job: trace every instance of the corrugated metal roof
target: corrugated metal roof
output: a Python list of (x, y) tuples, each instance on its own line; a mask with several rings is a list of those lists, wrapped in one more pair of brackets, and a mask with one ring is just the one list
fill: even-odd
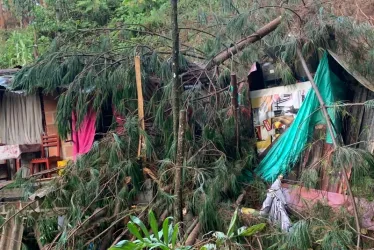
[(13, 219), (9, 211), (6, 216), (7, 224), (2, 227), (2, 229), (0, 237), (0, 249), (9, 250), (20, 250), (22, 245), (22, 239), (24, 228), (24, 220), (21, 216), (21, 218), (15, 217)]
[(366, 78), (361, 75), (356, 71), (351, 71), (347, 63), (338, 55), (330, 50), (328, 50), (329, 54), (333, 57), (335, 61), (341, 65), (349, 74), (353, 77), (362, 85), (368, 89), (374, 92), (374, 83), (369, 82)]
[(12, 91), (10, 87), (10, 83), (11, 84), (13, 80), (13, 76), (7, 75), (9, 76), (0, 76), (0, 89), (3, 88), (14, 93), (21, 94), (25, 93), (23, 92), (25, 91)]
[(0, 86), (1, 86), (7, 89), (9, 88), (9, 84), (10, 84), (12, 80), (12, 76), (0, 76)]

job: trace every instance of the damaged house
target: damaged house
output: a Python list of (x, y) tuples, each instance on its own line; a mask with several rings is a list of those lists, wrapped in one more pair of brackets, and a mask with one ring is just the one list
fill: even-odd
[[(333, 167), (333, 146), (331, 137), (327, 131), (325, 120), (321, 116), (322, 112), (317, 99), (311, 88), (310, 82), (302, 82), (292, 85), (269, 88), (251, 91), (252, 111), (257, 141), (256, 145), (261, 159), (260, 164), (256, 171), (261, 177), (270, 181), (275, 179), (279, 173), (287, 173), (288, 185), (286, 198), (288, 203), (297, 210), (307, 209), (319, 202), (325, 203), (334, 208), (347, 207), (349, 211), (353, 213), (352, 203), (348, 197), (347, 185), (344, 179), (341, 169)], [(350, 71), (343, 57), (329, 51), (320, 62), (314, 79), (320, 91), (332, 120), (335, 135), (345, 147), (352, 147), (362, 149), (370, 153), (374, 151), (374, 111), (373, 107), (374, 91), (374, 85), (357, 73)], [(363, 213), (361, 223), (362, 227), (370, 230), (374, 230), (374, 205), (364, 199), (357, 199), (356, 202)], [(305, 184), (305, 179), (314, 176), (314, 181), (306, 186), (293, 186), (301, 179)], [(348, 176), (351, 176), (352, 163), (347, 159)], [(250, 79), (253, 72), (249, 72)]]

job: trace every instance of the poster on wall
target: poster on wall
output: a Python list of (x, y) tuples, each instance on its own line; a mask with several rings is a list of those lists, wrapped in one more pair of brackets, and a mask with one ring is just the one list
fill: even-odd
[(288, 128), (295, 118), (308, 91), (311, 87), (310, 82), (304, 82), (296, 84), (264, 89), (250, 92), (253, 114), (253, 119), (257, 140), (256, 144), (258, 153), (264, 152), (278, 136), (279, 136)]

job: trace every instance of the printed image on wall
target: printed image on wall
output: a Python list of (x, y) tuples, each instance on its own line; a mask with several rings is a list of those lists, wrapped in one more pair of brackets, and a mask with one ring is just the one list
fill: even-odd
[(306, 95), (311, 86), (309, 82), (304, 82), (292, 85), (270, 88), (251, 92), (251, 100), (253, 112), (253, 119), (256, 132), (257, 142), (256, 144), (258, 152), (261, 153), (265, 151), (277, 137), (281, 135), (288, 128), (295, 118), (300, 107), (305, 98)]

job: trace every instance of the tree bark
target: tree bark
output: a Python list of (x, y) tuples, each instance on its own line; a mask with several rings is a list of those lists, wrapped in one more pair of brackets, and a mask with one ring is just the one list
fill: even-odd
[[(339, 145), (339, 144), (334, 135), (334, 133), (331, 118), (328, 113), (327, 110), (326, 106), (322, 97), (307, 66), (307, 65), (300, 49), (301, 48), (297, 48), (297, 54), (302, 64), (303, 68), (306, 73), (309, 80), (310, 81), (313, 88), (316, 93), (323, 115), (326, 121), (327, 128), (331, 136), (333, 142), (334, 150), (338, 149)], [(357, 239), (357, 249), (360, 249), (360, 237), (361, 231), (359, 219), (357, 210), (357, 206), (351, 188), (349, 181), (349, 179), (345, 166), (343, 166), (342, 169), (344, 178), (347, 184), (347, 187), (349, 195), (350, 196), (353, 208), (356, 226), (357, 234), (358, 234)]]
[(158, 224), (160, 227), (166, 218), (167, 218), (168, 214), (172, 212), (172, 205), (169, 205), (167, 209), (166, 208), (162, 214), (161, 214), (159, 218)]
[(5, 31), (7, 27), (6, 26), (6, 21), (3, 10), (3, 4), (1, 0), (0, 2), (0, 29), (5, 29)]
[[(177, 144), (178, 129), (179, 125), (178, 124), (178, 119), (180, 107), (180, 87), (179, 64), (179, 40), (178, 17), (178, 0), (171, 0), (172, 14), (171, 12), (172, 34), (172, 41), (173, 45), (172, 58), (172, 72), (173, 76), (172, 89), (172, 102), (173, 124), (173, 142)], [(176, 147), (173, 153), (173, 157), (176, 157), (176, 153), (179, 148)]]
[(195, 242), (199, 234), (200, 228), (200, 222), (197, 222), (196, 226), (194, 228), (188, 237), (185, 244), (187, 246), (192, 246)]
[(174, 212), (174, 219), (176, 223), (181, 222), (183, 222), (183, 196), (182, 192), (183, 188), (182, 181), (182, 172), (184, 147), (184, 138), (186, 119), (186, 113), (185, 109), (180, 111), (179, 121), (178, 144), (177, 143), (178, 152), (177, 150), (176, 169), (174, 183), (174, 193), (175, 197)]
[(239, 114), (238, 95), (238, 89), (237, 78), (235, 74), (231, 74), (231, 92), (232, 90), (231, 97), (232, 106), (235, 122), (235, 131), (236, 147), (236, 151), (238, 157), (240, 153), (240, 145), (239, 118)]
[(229, 48), (222, 51), (211, 60), (206, 67), (206, 69), (211, 69), (215, 66), (220, 64), (244, 49), (248, 44), (253, 43), (261, 39), (276, 29), (281, 22), (282, 17), (280, 16), (264, 26), (258, 30), (253, 34), (236, 43), (235, 45)]

